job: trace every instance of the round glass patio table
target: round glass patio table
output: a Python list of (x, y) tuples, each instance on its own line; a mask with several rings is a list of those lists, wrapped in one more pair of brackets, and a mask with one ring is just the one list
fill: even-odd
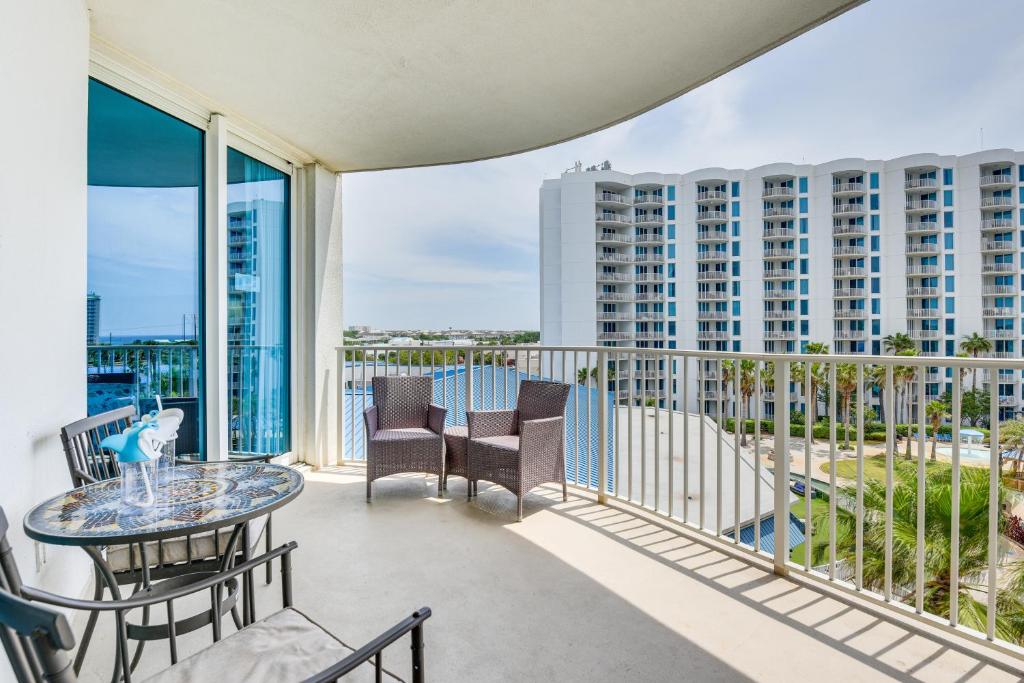
[[(222, 570), (230, 568), (236, 543), (241, 538), (243, 559), (248, 559), (250, 548), (247, 536), (248, 521), (271, 512), (296, 498), (303, 489), (303, 477), (295, 469), (267, 463), (245, 463), (228, 461), (176, 466), (167, 469), (167, 480), (159, 484), (156, 505), (146, 508), (127, 506), (121, 502), (119, 477), (81, 487), (56, 496), (35, 506), (23, 519), (26, 536), (43, 543), (81, 547), (89, 554), (114, 599), (121, 599), (118, 583), (101, 550), (106, 545), (137, 544), (141, 556), (140, 583), (144, 589), (158, 590), (160, 584), (150, 584), (149, 562), (146, 558), (146, 544), (234, 527), (232, 538), (221, 564)], [(252, 573), (243, 577), (243, 622), (248, 624), (252, 617)], [(137, 663), (144, 641), (160, 637), (147, 638), (148, 618), (146, 613), (142, 625), (135, 627), (140, 643), (131, 667)], [(122, 664), (122, 656), (118, 651), (114, 679), (118, 679)], [(88, 636), (83, 636), (78, 663), (88, 645)], [(167, 581), (179, 586), (185, 579), (179, 577)], [(89, 637), (97, 613), (90, 614)], [(196, 581), (210, 572), (197, 572)], [(220, 616), (209, 614), (211, 621)]]

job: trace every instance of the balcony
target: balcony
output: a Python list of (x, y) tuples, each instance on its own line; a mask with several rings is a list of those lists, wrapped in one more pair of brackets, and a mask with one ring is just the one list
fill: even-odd
[(797, 334), (795, 330), (777, 330), (773, 331), (764, 331), (764, 339), (767, 341), (777, 341), (794, 340), (797, 338)]
[(787, 300), (796, 298), (797, 294), (795, 289), (767, 289), (763, 291), (764, 300)]
[(983, 309), (982, 316), (986, 318), (1015, 318), (1017, 314), (1015, 309), (1010, 307), (989, 307)]
[(998, 397), (999, 405), (1003, 407), (1013, 407), (1018, 405), (1018, 401), (1017, 397), (1010, 395), (1004, 395)]
[(861, 224), (859, 225), (855, 224), (853, 225), (834, 225), (832, 233), (834, 237), (844, 237), (849, 236), (853, 237), (860, 236), (866, 236), (868, 233), (868, 226)]
[(987, 219), (983, 219), (980, 226), (982, 231), (985, 231), (1013, 229), (1016, 227), (1015, 221), (1011, 218), (989, 218)]
[(600, 341), (625, 341), (634, 339), (636, 335), (632, 332), (597, 332), (597, 339)]
[(1019, 291), (1017, 288), (1011, 285), (983, 285), (983, 294), (988, 296), (995, 295), (1005, 295), (1012, 296), (1016, 295)]
[(664, 253), (647, 252), (640, 254), (635, 254), (632, 258), (634, 263), (660, 264), (664, 261), (666, 257)]
[(638, 234), (633, 236), (633, 243), (638, 244), (661, 244), (666, 241), (666, 237), (663, 233), (655, 232), (651, 233)]
[(638, 312), (634, 314), (635, 320), (640, 321), (660, 321), (665, 319), (665, 312)]
[(600, 205), (615, 208), (632, 206), (632, 202), (630, 198), (620, 193), (607, 191), (598, 191), (595, 196), (595, 201)]
[(776, 186), (774, 187), (765, 187), (762, 192), (762, 198), (766, 200), (783, 200), (793, 198), (797, 195), (793, 187), (785, 186)]
[(983, 336), (995, 340), (1009, 340), (1016, 339), (1021, 335), (1015, 329), (1006, 329), (986, 328), (983, 332)]
[(728, 222), (728, 215), (726, 211), (711, 210), (707, 211), (698, 212), (696, 216), (696, 222), (701, 225), (720, 224)]
[(728, 195), (725, 191), (719, 190), (710, 190), (706, 191), (697, 192), (696, 199), (697, 204), (702, 206), (711, 205), (720, 205), (725, 203), (728, 199)]
[(981, 245), (981, 252), (989, 254), (1003, 254), (1014, 253), (1016, 250), (1015, 244), (1013, 240), (993, 240), (983, 239)]
[(914, 235), (937, 234), (943, 230), (937, 221), (907, 221), (905, 227), (906, 233)]
[(782, 227), (773, 227), (763, 229), (763, 238), (768, 240), (777, 239), (793, 239), (796, 235), (796, 231), (794, 228)]
[(863, 267), (838, 267), (833, 269), (833, 278), (858, 278), (866, 276), (866, 269)]
[(941, 250), (940, 246), (936, 243), (920, 243), (916, 244), (908, 244), (906, 247), (906, 254), (911, 255), (932, 255), (939, 254)]
[(631, 244), (635, 241), (633, 235), (611, 231), (597, 230), (595, 239), (598, 244)]
[(840, 299), (845, 299), (862, 298), (866, 296), (866, 288), (835, 288), (833, 291), (833, 298)]
[(1010, 209), (1016, 206), (1016, 203), (1013, 197), (1005, 196), (988, 196), (986, 197), (982, 197), (981, 204), (981, 209), (988, 209), (1003, 210)]
[(1011, 188), (1017, 185), (1011, 172), (1006, 174), (992, 174), (982, 175), (979, 179), (980, 188), (994, 190)]
[(617, 312), (596, 311), (596, 319), (599, 321), (631, 321), (637, 319), (637, 314), (630, 312)]
[(767, 321), (778, 320), (791, 320), (796, 318), (796, 311), (792, 309), (786, 310), (767, 310), (763, 311), (763, 319)]
[(832, 194), (836, 197), (842, 197), (863, 195), (866, 191), (864, 183), (860, 182), (837, 182), (832, 184)]
[(664, 224), (664, 215), (660, 214), (645, 214), (634, 216), (634, 224), (638, 226), (659, 226)]
[(697, 339), (700, 341), (723, 341), (729, 339), (729, 333), (725, 331), (707, 330), (697, 332)]
[(638, 302), (660, 302), (665, 300), (666, 296), (664, 292), (657, 292), (651, 291), (649, 292), (639, 292), (634, 295), (635, 296), (634, 300)]
[(928, 298), (940, 296), (940, 290), (936, 287), (930, 287), (916, 286), (916, 287), (907, 287), (907, 298)]
[(915, 200), (907, 200), (905, 204), (905, 210), (907, 214), (927, 213), (931, 213), (938, 210), (938, 203), (936, 200), (928, 199), (917, 199)]
[(597, 282), (634, 282), (638, 276), (628, 273), (621, 273), (615, 272), (609, 273), (600, 271), (596, 273), (596, 278)]
[(941, 273), (940, 267), (937, 265), (908, 265), (906, 268), (906, 275), (917, 277), (936, 276)]
[(596, 254), (596, 261), (599, 263), (629, 264), (634, 262), (633, 256), (629, 254), (619, 253), (599, 253)]
[(907, 331), (912, 340), (932, 340), (939, 339), (943, 336), (939, 330), (911, 329)]
[(664, 205), (664, 199), (663, 195), (650, 193), (638, 194), (635, 195), (633, 202), (634, 206), (639, 207), (656, 207)]
[(763, 258), (766, 260), (787, 260), (795, 258), (797, 254), (796, 250), (792, 249), (774, 248), (770, 248), (768, 249), (764, 249), (763, 254)]
[(934, 319), (942, 317), (938, 308), (908, 308), (906, 312), (906, 317), (909, 319)]
[(912, 178), (905, 180), (904, 186), (906, 190), (918, 190), (927, 191), (938, 188), (939, 186), (937, 179), (933, 178), (922, 177), (920, 178)]
[(992, 262), (986, 262), (982, 264), (982, 274), (1001, 274), (1017, 272), (1019, 269), (1017, 265), (1013, 263), (1006, 263), (1000, 262), (996, 263)]
[(697, 273), (697, 282), (724, 281), (728, 279), (728, 274), (724, 271), (718, 271), (712, 270), (710, 271), (701, 271)]
[(595, 220), (598, 226), (618, 227), (625, 226), (633, 225), (633, 220), (632, 216), (610, 212), (605, 214), (600, 212), (595, 214)]
[(773, 269), (765, 269), (763, 272), (763, 279), (768, 280), (793, 279), (797, 277), (797, 270), (794, 268), (775, 268)]
[(836, 319), (867, 319), (867, 310), (862, 308), (838, 308), (833, 310), (833, 317)]
[(866, 246), (862, 245), (847, 245), (843, 246), (833, 247), (832, 253), (834, 257), (838, 258), (843, 257), (863, 257), (867, 255), (868, 251)]
[(728, 320), (729, 316), (727, 311), (697, 311), (697, 321), (723, 321)]
[(847, 340), (862, 340), (867, 338), (866, 330), (856, 330), (849, 329), (845, 330), (833, 330), (833, 339), (842, 341)]
[(703, 228), (698, 230), (696, 240), (698, 244), (703, 243), (714, 243), (728, 241), (729, 239), (729, 232), (725, 229), (717, 228), (707, 229)]
[(698, 251), (696, 255), (696, 261), (703, 263), (717, 263), (729, 261), (729, 255), (724, 250), (709, 250), (707, 251)]
[(768, 207), (763, 210), (763, 216), (765, 220), (776, 221), (790, 220), (794, 218), (796, 214), (794, 208), (790, 207)]
[(864, 204), (860, 203), (841, 203), (833, 205), (832, 214), (835, 218), (844, 218), (862, 216), (866, 213), (866, 208)]
[(699, 291), (697, 292), (697, 299), (700, 301), (720, 301), (728, 299), (728, 291), (713, 290)]
[(631, 276), (634, 282), (640, 283), (649, 282), (662, 282), (666, 279), (664, 275), (659, 273), (636, 273)]
[(634, 294), (630, 293), (614, 292), (598, 292), (596, 296), (597, 301), (620, 302), (631, 302), (635, 301)]

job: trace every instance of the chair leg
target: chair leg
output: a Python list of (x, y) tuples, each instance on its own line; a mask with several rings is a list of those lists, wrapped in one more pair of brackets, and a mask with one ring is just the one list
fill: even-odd
[[(76, 674), (80, 672), (82, 664), (98, 619), (99, 611), (92, 611), (89, 615), (79, 648), (76, 654), (73, 666), (73, 669)], [(103, 596), (104, 586), (103, 579), (98, 569), (94, 569), (94, 589), (93, 600), (97, 601), (101, 600)]]
[(517, 521), (521, 522), (523, 518), (523, 495), (518, 495), (517, 498)]
[(372, 481), (367, 477), (366, 488), (366, 499), (367, 503), (371, 502), (371, 489)]
[(443, 479), (442, 475), (438, 475), (437, 490), (437, 494), (439, 498), (443, 497)]
[(562, 484), (563, 502), (567, 502), (567, 487), (566, 482), (563, 477)]
[[(265, 532), (266, 541), (265, 542), (265, 548), (268, 553), (273, 549), (272, 540), (272, 515), (268, 515), (268, 517)], [(268, 561), (266, 564), (266, 585), (271, 585), (272, 581), (272, 561)]]

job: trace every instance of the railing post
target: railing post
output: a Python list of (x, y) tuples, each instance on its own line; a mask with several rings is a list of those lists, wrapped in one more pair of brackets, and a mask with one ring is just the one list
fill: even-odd
[[(472, 374), (473, 352), (471, 346), (465, 349), (463, 365), (464, 369), (465, 408), (463, 413), (467, 414), (474, 410), (473, 401), (473, 381)], [(519, 372), (519, 368), (517, 366), (514, 371)], [(518, 354), (515, 359), (518, 361)]]
[[(341, 346), (336, 349), (336, 370), (337, 386), (336, 409), (336, 461), (339, 465), (348, 460), (355, 460), (354, 443), (355, 426), (354, 415), (355, 396), (354, 389), (354, 381), (350, 401), (350, 414), (352, 418), (349, 425), (350, 435), (350, 441), (353, 445), (352, 451), (346, 460), (344, 447), (345, 435), (345, 422), (344, 418), (346, 389), (345, 384), (345, 349)], [(325, 464), (318, 455), (316, 459), (315, 468), (319, 469)], [(355, 353), (353, 351), (352, 358), (353, 378), (354, 380)]]
[[(774, 522), (775, 537), (773, 565), (775, 574), (783, 576), (788, 574), (787, 562), (789, 555), (789, 476), (790, 472), (789, 453), (789, 363), (776, 361), (774, 371)], [(811, 426), (805, 424), (805, 429)]]
[(597, 355), (598, 381), (598, 430), (599, 434), (598, 457), (598, 479), (597, 498), (599, 504), (606, 504), (607, 480), (608, 436), (608, 421), (607, 417), (608, 407), (608, 352), (602, 349)]

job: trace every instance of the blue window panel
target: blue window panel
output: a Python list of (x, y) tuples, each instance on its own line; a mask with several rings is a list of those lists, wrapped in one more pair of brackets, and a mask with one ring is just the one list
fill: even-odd
[(799, 303), (800, 305), (800, 315), (804, 316), (808, 315), (809, 302), (805, 299), (801, 299)]
[(1020, 222), (1024, 223), (1024, 209), (1021, 209), (1019, 213), (1020, 213)]
[(870, 210), (875, 211), (879, 210), (879, 195), (876, 193), (872, 193), (869, 197), (869, 206)]
[(732, 300), (732, 316), (740, 316), (741, 312), (741, 302), (738, 300)]
[(805, 320), (800, 320), (800, 336), (807, 336), (809, 333), (809, 321)]
[(1019, 168), (1019, 182), (1020, 182), (1024, 183), (1024, 165), (1020, 165)]
[(740, 241), (732, 241), (731, 246), (732, 256), (736, 257), (740, 256)]
[(945, 270), (950, 271), (954, 270), (954, 254), (947, 254), (944, 256), (945, 266)]
[(955, 335), (955, 320), (952, 318), (948, 318), (944, 320), (945, 324), (945, 335)]
[(671, 349), (676, 349), (677, 347), (677, 342), (674, 340), (669, 340), (668, 344), (668, 348)]
[(943, 206), (953, 206), (953, 190), (943, 190)]
[(802, 255), (808, 255), (808, 238), (801, 238), (799, 242), (799, 253)]
[(731, 203), (731, 216), (736, 217), (740, 217), (740, 203), (736, 201)]
[(871, 298), (871, 313), (874, 315), (880, 315), (880, 299), (876, 298)]
[(675, 209), (675, 205), (669, 205), (667, 208), (667, 220), (676, 220)]
[(945, 297), (945, 312), (948, 314), (955, 314), (955, 297)]
[(669, 243), (668, 246), (668, 258), (673, 259), (671, 258), (675, 258), (675, 243)]
[(942, 170), (943, 174), (943, 185), (953, 185), (953, 168), (945, 168)]
[(671, 282), (669, 283), (668, 284), (668, 296), (670, 297), (674, 297), (675, 295), (675, 283)]
[(799, 267), (801, 275), (808, 275), (808, 259), (801, 258)]
[(741, 233), (740, 232), (740, 225), (741, 225), (739, 221), (732, 221), (732, 237), (739, 237)]
[(738, 197), (740, 194), (740, 181), (733, 181), (731, 184), (731, 197)]
[(798, 177), (798, 185), (799, 193), (806, 194), (808, 191), (808, 178), (804, 176)]
[(668, 332), (669, 336), (676, 336), (676, 321), (669, 321), (668, 326)]
[(876, 256), (872, 256), (870, 259), (871, 271), (873, 273), (880, 273), (880, 257)]
[(732, 348), (733, 352), (740, 352), (741, 350), (741, 341), (739, 340), (733, 340), (732, 343)]
[(737, 297), (741, 296), (740, 283), (738, 282), (732, 282), (732, 296)]
[(674, 240), (676, 236), (675, 234), (676, 230), (675, 224), (668, 224), (667, 232), (669, 240)]
[(871, 335), (880, 335), (880, 320), (874, 318), (871, 322)]
[(873, 277), (871, 280), (871, 293), (876, 294), (880, 293), (880, 278)]
[(808, 213), (808, 201), (806, 197), (799, 197), (799, 213)]
[(1019, 190), (1019, 203), (1020, 203), (1024, 204), (1024, 187), (1020, 187)]
[(955, 280), (954, 276), (945, 276), (944, 281), (945, 279), (945, 292), (951, 293), (955, 291)]
[(800, 279), (800, 295), (807, 295), (809, 291), (809, 281), (805, 279)]
[(740, 262), (731, 262), (732, 269), (731, 267), (733, 277), (740, 277)]
[(872, 214), (870, 217), (870, 231), (880, 231), (880, 217), (876, 214)]
[(676, 197), (675, 196), (675, 186), (670, 184), (667, 188), (667, 199), (670, 201), (674, 201)]
[(881, 344), (880, 340), (872, 340), (872, 348), (871, 355), (881, 355)]
[(675, 264), (673, 263), (669, 263), (668, 266), (668, 277), (670, 278), (674, 278), (675, 276)]
[(880, 245), (880, 240), (879, 236), (874, 236), (874, 235), (870, 237), (870, 247), (871, 251), (879, 251)]
[(944, 248), (951, 251), (954, 247), (954, 233), (944, 233)]
[(808, 234), (808, 219), (801, 217), (799, 224), (799, 230), (800, 234)]
[(943, 212), (943, 228), (950, 228), (954, 227), (953, 216), (953, 212), (946, 211), (948, 212)]
[(876, 171), (869, 174), (869, 189), (879, 189), (879, 175)]
[(668, 312), (669, 316), (675, 316), (676, 314), (676, 303), (674, 302), (669, 302), (668, 307)]
[(740, 326), (740, 321), (736, 320), (738, 321), (733, 321), (733, 335), (738, 337), (741, 333)]

